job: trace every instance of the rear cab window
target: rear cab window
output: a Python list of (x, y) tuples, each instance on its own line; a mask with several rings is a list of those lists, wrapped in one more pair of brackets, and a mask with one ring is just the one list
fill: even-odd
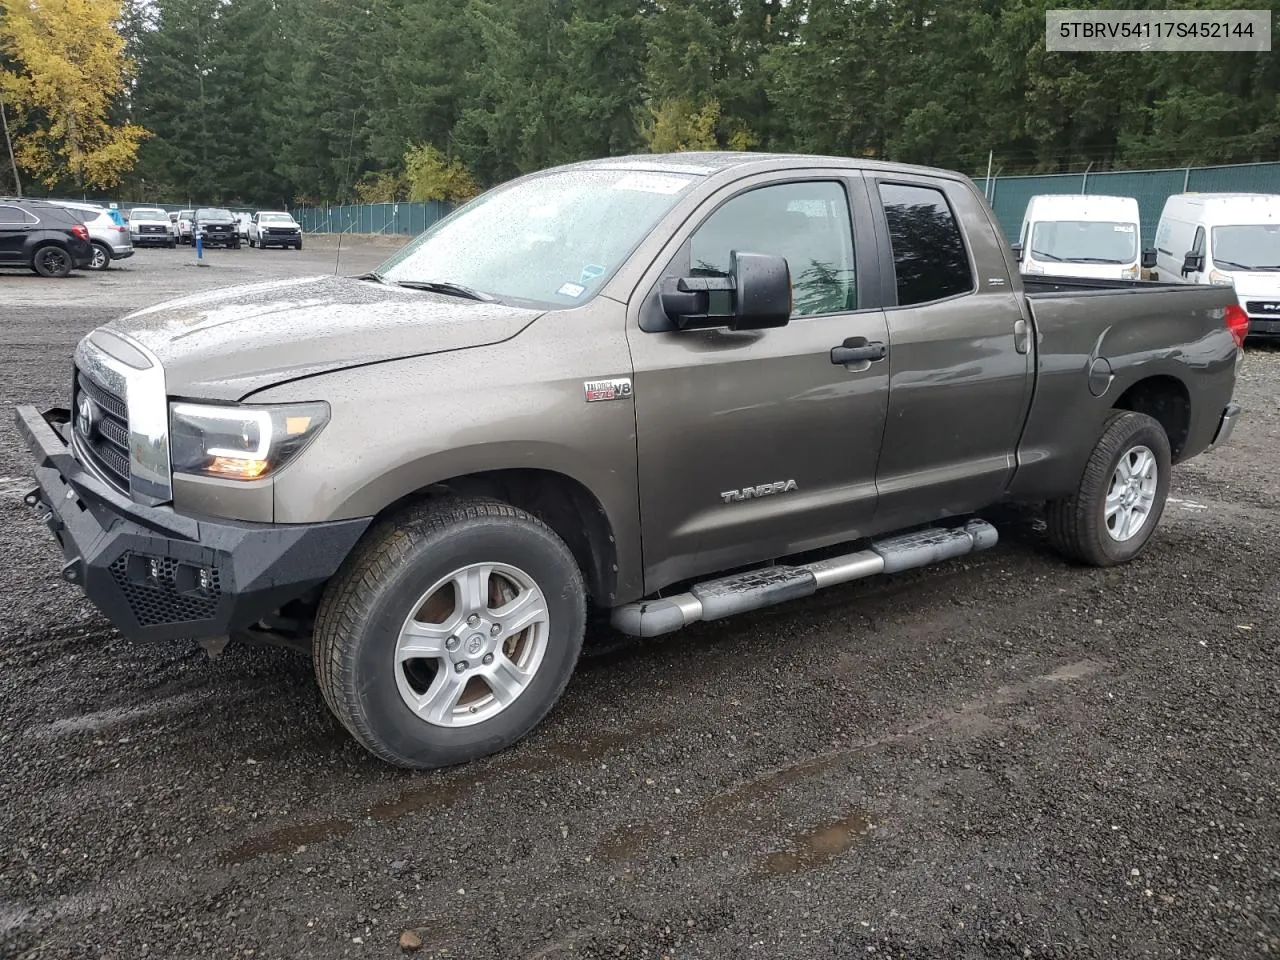
[(897, 306), (907, 306), (928, 303), (974, 292), (976, 284), (962, 232), (941, 188), (883, 182), (879, 186), (880, 200), (889, 232), (897, 292)]

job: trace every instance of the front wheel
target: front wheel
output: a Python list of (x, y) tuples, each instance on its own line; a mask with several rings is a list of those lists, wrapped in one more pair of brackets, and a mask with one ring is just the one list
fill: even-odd
[(1167, 434), (1159, 422), (1145, 414), (1116, 410), (1106, 422), (1074, 495), (1050, 502), (1046, 509), (1047, 530), (1053, 546), (1070, 559), (1094, 566), (1110, 566), (1130, 561), (1142, 551), (1158, 524), (1166, 501), (1170, 482), (1171, 452)]
[(418, 507), (376, 525), (327, 586), (316, 617), (313, 652), (318, 682), (328, 706), (358, 742), (383, 760), (408, 768), (427, 769), (464, 762), (499, 751), (523, 737), (538, 724), (562, 694), (581, 650), (586, 614), (585, 584), (572, 554), (560, 538), (541, 521), (510, 505), (488, 500), (448, 499)]

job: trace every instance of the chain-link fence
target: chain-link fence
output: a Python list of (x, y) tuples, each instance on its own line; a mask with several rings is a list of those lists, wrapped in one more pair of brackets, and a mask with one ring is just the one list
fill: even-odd
[(417, 235), (452, 211), (452, 205), (441, 201), (422, 202), (395, 202), (294, 208), (292, 212), (306, 233)]

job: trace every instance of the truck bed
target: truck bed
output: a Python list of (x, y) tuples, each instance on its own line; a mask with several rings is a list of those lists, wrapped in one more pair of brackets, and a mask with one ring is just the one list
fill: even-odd
[(1073, 296), (1092, 294), (1139, 293), (1176, 288), (1192, 289), (1201, 286), (1162, 280), (1120, 279), (1095, 279), (1071, 277), (1052, 277), (1032, 275), (1022, 275), (1022, 284), (1027, 296), (1038, 299), (1054, 295)]

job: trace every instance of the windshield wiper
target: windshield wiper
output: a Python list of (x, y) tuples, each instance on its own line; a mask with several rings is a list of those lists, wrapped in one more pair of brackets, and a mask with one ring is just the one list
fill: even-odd
[(1049, 260), (1056, 262), (1064, 262), (1062, 258), (1047, 252), (1036, 250), (1034, 248), (1030, 251), (1034, 257)]
[(461, 297), (478, 301), (491, 302), (497, 300), (494, 296), (459, 283), (448, 281), (425, 281), (395, 280), (379, 277), (378, 279), (384, 282), (411, 289), (426, 291)]
[(1216, 259), (1215, 257), (1214, 264), (1247, 271), (1249, 270), (1266, 269), (1259, 266), (1252, 266), (1232, 261)]
[(1074, 257), (1066, 258), (1067, 262), (1082, 263), (1120, 264), (1127, 262), (1124, 260), (1110, 258), (1090, 257)]

